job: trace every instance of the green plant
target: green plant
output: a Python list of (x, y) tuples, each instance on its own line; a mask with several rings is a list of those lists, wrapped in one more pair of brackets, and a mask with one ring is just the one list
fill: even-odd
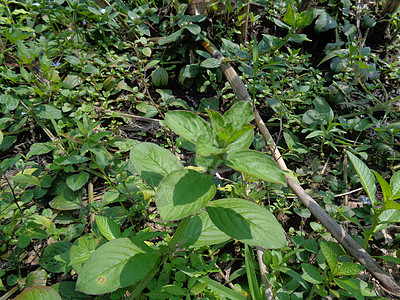
[[(369, 201), (371, 205), (371, 213), (373, 216), (371, 227), (367, 230), (363, 229), (364, 233), (364, 237), (363, 248), (366, 249), (371, 238), (377, 231), (381, 230), (390, 224), (393, 223), (399, 222), (400, 218), (400, 205), (395, 200), (400, 198), (400, 193), (399, 189), (400, 185), (400, 172), (395, 173), (390, 180), (390, 184), (378, 173), (373, 170), (371, 171), (362, 161), (349, 151), (346, 151), (360, 179), (360, 181), (366, 192), (369, 198)], [(377, 189), (375, 183), (375, 176), (379, 183), (383, 194), (383, 201), (377, 199), (376, 195)]]

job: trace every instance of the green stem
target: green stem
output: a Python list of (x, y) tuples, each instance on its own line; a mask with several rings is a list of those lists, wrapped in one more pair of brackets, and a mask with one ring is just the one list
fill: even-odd
[(373, 221), (370, 230), (367, 231), (363, 244), (363, 249), (367, 250), (368, 243), (374, 232), (376, 227), (379, 225), (379, 217), (380, 215), (385, 209), (383, 206), (380, 211), (378, 213), (374, 214)]

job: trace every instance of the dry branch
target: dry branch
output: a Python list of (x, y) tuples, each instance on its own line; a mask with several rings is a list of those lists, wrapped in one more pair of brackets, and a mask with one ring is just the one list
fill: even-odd
[[(325, 212), (300, 185), (288, 175), (285, 175), (288, 186), (291, 188), (298, 198), (344, 248), (364, 266), (381, 284), (388, 292), (396, 296), (400, 297), (400, 287), (392, 277), (387, 274), (380, 268), (372, 257), (334, 220)], [(202, 41), (201, 44), (213, 57), (218, 58), (221, 62), (221, 68), (231, 85), (238, 99), (248, 101), (253, 104), (253, 102), (244, 84), (241, 80), (236, 72), (231, 65), (224, 62), (225, 59), (222, 54), (205, 41)], [(257, 126), (267, 142), (267, 145), (274, 158), (282, 170), (287, 171), (287, 167), (274, 142), (269, 132), (261, 118), (257, 110), (253, 105), (253, 110), (255, 115), (255, 121)]]

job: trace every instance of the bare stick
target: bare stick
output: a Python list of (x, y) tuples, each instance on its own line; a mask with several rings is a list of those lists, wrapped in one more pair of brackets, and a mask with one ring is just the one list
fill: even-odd
[[(285, 175), (288, 186), (292, 189), (299, 199), (345, 249), (362, 264), (363, 264), (374, 277), (379, 280), (383, 287), (390, 293), (400, 297), (400, 287), (392, 277), (387, 274), (379, 267), (375, 261), (354, 239), (323, 210), (301, 186), (286, 173)], [(221, 59), (221, 68), (231, 85), (238, 99), (248, 101), (252, 104), (254, 104), (244, 84), (240, 79), (236, 72), (230, 64), (223, 63), (225, 59), (222, 54), (205, 41), (200, 42), (206, 50), (216, 58)], [(269, 132), (256, 109), (254, 108), (255, 121), (259, 129), (266, 141), (268, 147), (272, 153), (272, 155), (283, 171), (288, 171), (287, 167), (274, 142)]]

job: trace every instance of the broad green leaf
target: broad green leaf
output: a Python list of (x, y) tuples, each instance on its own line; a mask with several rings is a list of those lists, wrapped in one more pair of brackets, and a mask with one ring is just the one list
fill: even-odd
[(223, 116), (224, 122), (226, 123), (233, 122), (234, 129), (241, 129), (243, 125), (248, 123), (254, 119), (254, 116), (251, 105), (248, 101), (241, 101), (234, 104)]
[(215, 292), (219, 295), (224, 296), (228, 299), (233, 300), (244, 300), (248, 299), (248, 298), (229, 288), (224, 286), (218, 282), (200, 274), (199, 272), (192, 270), (183, 266), (178, 266), (176, 267), (190, 277), (195, 277), (199, 283), (207, 283), (207, 287)]
[(86, 64), (86, 66), (85, 64), (82, 70), (83, 73), (95, 74), (99, 73), (99, 69), (94, 66), (90, 64)]
[(337, 22), (324, 10), (319, 14), (318, 18), (315, 23), (315, 31), (319, 33), (320, 32), (324, 32), (330, 30), (328, 29), (336, 28), (337, 26)]
[(332, 272), (335, 272), (338, 264), (338, 261), (337, 256), (334, 251), (330, 248), (328, 244), (324, 242), (321, 242), (321, 246), (320, 244), (321, 250)]
[(390, 185), (392, 192), (393, 193), (391, 197), (390, 198), (389, 196), (390, 200), (394, 200), (400, 198), (400, 171), (398, 172), (397, 172), (391, 177), (390, 181)]
[(224, 126), (224, 121), (223, 117), (220, 113), (210, 109), (206, 109), (208, 115), (211, 123), (213, 132), (216, 133), (218, 132), (220, 128)]
[(97, 215), (95, 218), (96, 222), (97, 225), (101, 233), (106, 239), (110, 241), (121, 237), (121, 233), (118, 225), (111, 219), (104, 216)]
[(14, 299), (16, 300), (60, 300), (62, 299), (60, 295), (52, 288), (47, 286), (35, 286), (35, 287), (23, 289), (25, 290)]
[(200, 66), (204, 68), (218, 68), (220, 66), (221, 62), (219, 59), (215, 58), (207, 58), (207, 59), (201, 62)]
[(69, 176), (66, 181), (66, 182), (68, 186), (71, 190), (76, 191), (83, 187), (87, 182), (89, 178), (89, 174), (85, 172), (81, 172), (81, 173)]
[(77, 291), (75, 291), (75, 287), (76, 283), (73, 281), (63, 281), (58, 283), (51, 286), (56, 292), (58, 292), (62, 299), (81, 300), (79, 299), (88, 300), (88, 295), (82, 293)]
[(386, 224), (395, 223), (400, 223), (400, 209), (388, 209), (384, 211), (379, 215), (379, 222), (382, 223)]
[(338, 265), (334, 273), (337, 276), (351, 276), (356, 275), (366, 267), (363, 266), (358, 264), (347, 262), (343, 262)]
[(325, 278), (325, 276), (321, 275), (321, 274), (317, 268), (309, 264), (303, 263), (301, 265), (303, 271), (302, 278), (307, 281), (313, 284), (319, 284), (323, 282)]
[(35, 185), (39, 187), (40, 187), (40, 182), (38, 178), (37, 177), (30, 174), (17, 174), (11, 178), (12, 181), (17, 184), (26, 184)]
[(208, 175), (189, 169), (179, 169), (181, 170), (176, 170), (167, 175), (159, 184), (156, 194), (155, 199), (157, 207), (162, 219), (166, 221), (180, 219), (200, 210), (202, 208), (214, 197), (216, 190), (214, 183)]
[(169, 151), (153, 143), (140, 143), (132, 147), (130, 154), (130, 162), (134, 168), (142, 178), (152, 186), (157, 187), (162, 179), (168, 174), (175, 170), (182, 169), (183, 167), (181, 163), (176, 156)]
[(208, 123), (200, 117), (194, 113), (187, 111), (171, 111), (165, 114), (165, 119), (168, 126), (176, 133), (185, 139), (194, 144), (196, 144), (197, 140), (200, 135), (204, 134), (208, 137), (212, 137), (212, 133)]
[[(361, 280), (353, 278), (348, 278), (344, 279), (340, 278), (334, 278), (335, 283), (341, 288), (345, 290), (347, 292), (354, 296), (375, 297), (376, 293), (372, 291), (371, 292), (371, 288), (369, 288), (367, 283)], [(359, 297), (359, 299), (363, 299), (363, 297)]]
[(346, 152), (354, 167), (360, 179), (360, 181), (364, 189), (368, 195), (370, 199), (373, 206), (374, 207), (375, 206), (377, 202), (376, 195), (376, 191), (375, 178), (373, 174), (369, 168), (365, 165), (366, 164), (350, 152), (346, 150)]
[(76, 239), (71, 247), (70, 252), (70, 261), (69, 265), (72, 266), (75, 271), (79, 274), (84, 264), (95, 250), (97, 248), (104, 243), (105, 240), (102, 237), (101, 239), (96, 237), (91, 233), (80, 237)]
[(213, 155), (216, 155), (224, 152), (224, 149), (217, 147), (219, 146), (214, 145), (212, 141), (211, 141), (204, 135), (200, 135), (198, 139), (197, 138), (196, 149), (196, 155), (201, 157), (205, 157)]
[(272, 214), (264, 207), (243, 199), (233, 198), (227, 198), (210, 202), (206, 209), (213, 223), (222, 231), (228, 235), (244, 243), (254, 246), (260, 246), (268, 249), (273, 248), (280, 248), (286, 246), (286, 237), (282, 227)]
[(205, 211), (201, 211), (199, 214), (191, 218), (189, 222), (181, 239), (183, 243), (182, 245), (191, 245), (196, 248), (206, 246), (217, 244), (227, 241), (230, 237), (217, 228), (211, 220), (209, 216)]
[(193, 24), (189, 24), (183, 28), (186, 29), (191, 33), (195, 35), (197, 35), (201, 33), (201, 27), (199, 25)]
[[(66, 241), (60, 241), (50, 245), (46, 247), (40, 258), (39, 263), (41, 267), (50, 272), (55, 273), (68, 272), (69, 258), (69, 254), (72, 244)], [(61, 261), (59, 257), (63, 259)]]
[(161, 46), (171, 42), (173, 42), (177, 41), (180, 37), (183, 31), (183, 29), (182, 28), (168, 36), (164, 39), (160, 39), (159, 41), (159, 45)]
[(260, 152), (252, 150), (239, 150), (237, 151), (228, 152), (226, 157), (224, 161), (226, 165), (238, 171), (243, 172), (250, 175), (260, 179), (268, 182), (279, 183), (286, 186), (286, 182), (285, 177), (283, 172), (275, 162), (273, 159)]
[(138, 246), (128, 238), (120, 238), (111, 241), (98, 248), (90, 257), (84, 265), (79, 275), (76, 286), (76, 290), (89, 294), (97, 295), (111, 292), (121, 288), (126, 287), (142, 279), (154, 266), (158, 262), (160, 254), (155, 251), (151, 251), (147, 252)]
[(67, 158), (58, 164), (62, 165), (77, 164), (85, 162), (89, 160), (87, 157), (78, 155), (74, 155)]
[(247, 137), (246, 133), (250, 131), (252, 132), (251, 136), (253, 136), (253, 126), (249, 124), (244, 124), (246, 125), (243, 125), (242, 129), (236, 130), (233, 131), (227, 141), (227, 145), (234, 144), (238, 142), (239, 141), (243, 141), (243, 136)]
[(36, 143), (32, 145), (31, 144), (30, 150), (27, 154), (27, 159), (28, 159), (34, 155), (39, 155), (48, 153), (53, 150), (55, 149), (55, 147), (54, 143), (50, 144), (51, 143)]
[[(377, 172), (373, 170), (371, 170), (377, 179), (381, 187), (383, 194), (384, 198), (384, 202), (385, 202), (390, 199), (392, 199), (393, 194), (392, 189), (388, 182)], [(400, 189), (400, 186), (399, 187)]]
[[(228, 148), (231, 149), (228, 151), (232, 152), (236, 150), (241, 150), (248, 149), (251, 144), (252, 144), (254, 137), (254, 130), (245, 130), (245, 132), (236, 140), (230, 144), (229, 144)], [(230, 137), (228, 140), (229, 141)]]
[(280, 269), (280, 271), (290, 276), (300, 284), (298, 285), (300, 285), (306, 289), (306, 290), (309, 289), (309, 286), (307, 282), (302, 278), (300, 274), (299, 274), (295, 271), (289, 268), (281, 266)]
[(246, 243), (245, 248), (245, 261), (246, 273), (252, 299), (264, 299), (261, 295), (257, 277), (255, 270), (255, 266), (254, 255), (252, 249)]
[(309, 26), (312, 22), (314, 18), (314, 14), (312, 9), (305, 11), (300, 14), (300, 18), (297, 22), (297, 24), (296, 24), (298, 28), (303, 28)]
[(295, 25), (296, 21), (296, 13), (292, 7), (289, 7), (286, 12), (284, 16), (284, 22), (292, 27)]
[(34, 107), (33, 110), (36, 116), (37, 116), (42, 119), (61, 119), (63, 116), (62, 111), (58, 109), (51, 105), (45, 104), (41, 104)]

